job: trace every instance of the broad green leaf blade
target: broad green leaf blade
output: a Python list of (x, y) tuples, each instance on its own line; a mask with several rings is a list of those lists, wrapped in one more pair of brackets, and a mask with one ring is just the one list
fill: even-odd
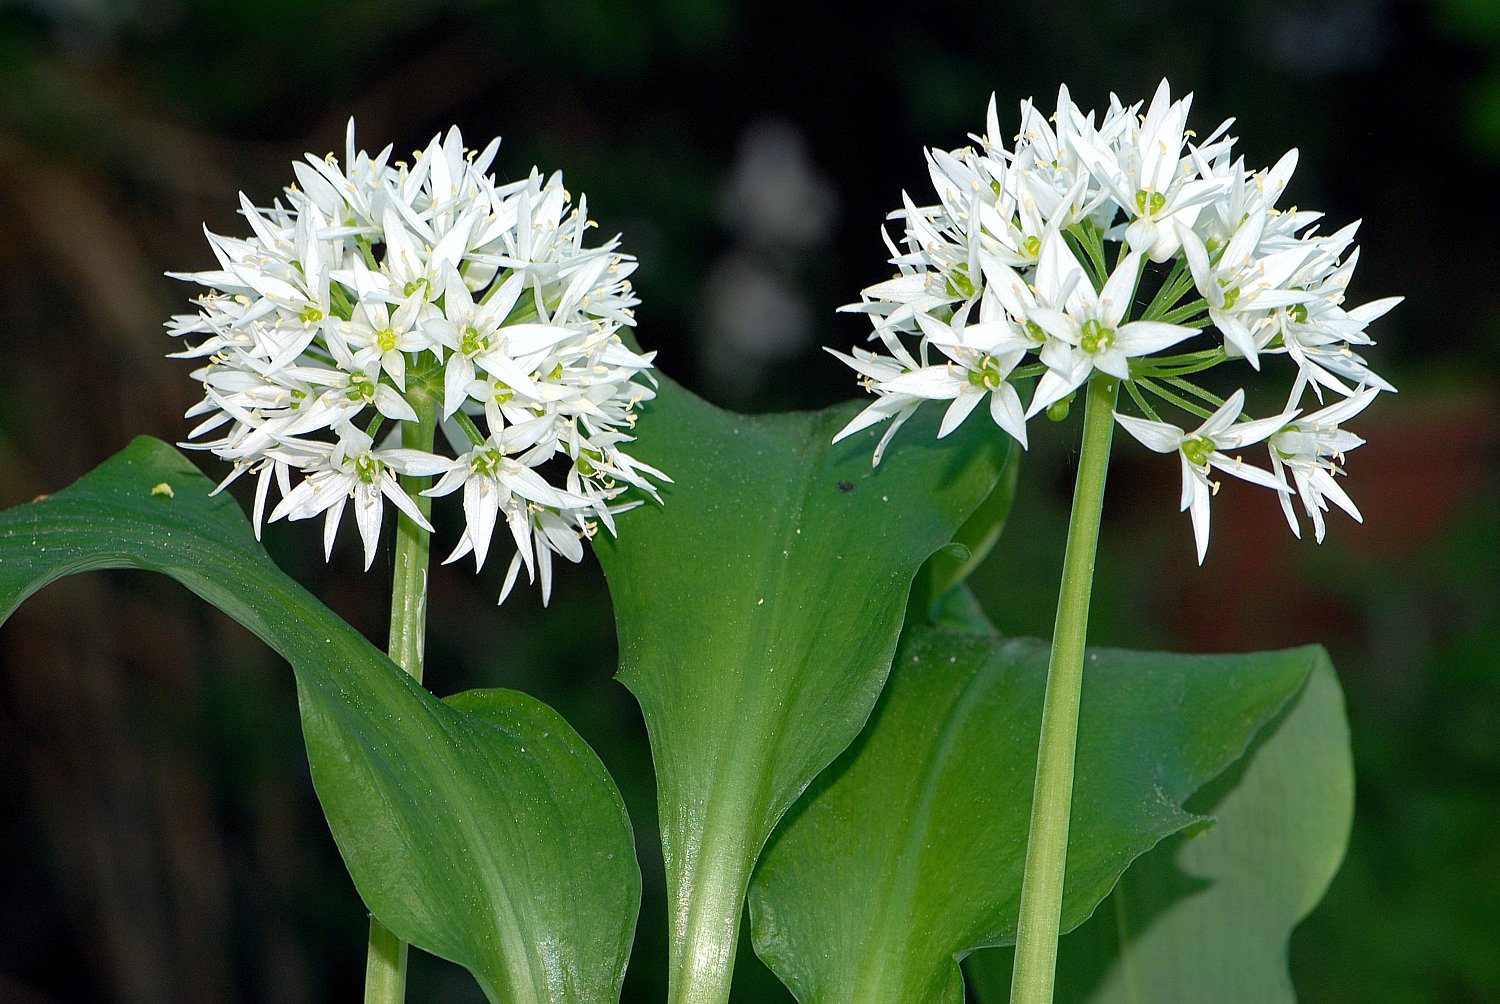
[[(1287, 943), (1293, 929), (1321, 899), (1341, 861), (1353, 818), (1353, 769), (1341, 690), (1325, 655), (1292, 706), (1266, 730), (1242, 762), (1206, 787), (1191, 803), (1216, 817), (1216, 825), (1196, 835), (1171, 837), (1133, 864), (1092, 919), (1060, 941), (1058, 1002), (1129, 1004), (1142, 1000), (1168, 1004), (1290, 1004), (1296, 999), (1288, 972)], [(1010, 952), (978, 952), (969, 961), (971, 974), (984, 1002), (1008, 1000)]]
[[(962, 1002), (958, 960), (979, 947), (1014, 941), (1048, 648), (1043, 642), (909, 628), (883, 698), (863, 735), (815, 784), (782, 824), (756, 871), (750, 897), (755, 949), (804, 1004)], [(1187, 656), (1093, 650), (1087, 655), (1063, 922), (1064, 930), (1085, 919), (1131, 861), (1165, 837), (1201, 820), (1182, 805), (1193, 793), (1240, 758), (1255, 735), (1298, 692), (1319, 655), (1315, 649), (1241, 656)]]
[(776, 822), (814, 777), (852, 740), (868, 717), (888, 672), (914, 574), (990, 494), (1004, 465), (1009, 438), (990, 424), (972, 420), (946, 440), (935, 439), (938, 409), (916, 416), (895, 440), (878, 469), (870, 464), (878, 429), (830, 444), (856, 408), (752, 417), (723, 412), (667, 382), (642, 416), (633, 453), (675, 479), (663, 489), (664, 504), (641, 507), (619, 518), (619, 540), (595, 540), (614, 603), (621, 649), (621, 678), (642, 704), (656, 767), (668, 891), (674, 999), (695, 999), (695, 986), (723, 986), (732, 965), (736, 931), (750, 869)]
[(954, 545), (940, 550), (925, 562), (914, 582), (907, 617), (919, 624), (939, 624), (944, 622), (944, 606), (951, 601), (960, 610), (969, 605), (970, 597), (954, 598), (953, 593), (985, 559), (998, 541), (1014, 500), (1019, 470), (1019, 451), (1011, 450), (1000, 478), (991, 492), (954, 535)]
[(209, 497), (212, 486), (185, 458), (163, 443), (142, 438), (73, 486), (49, 498), (0, 514), (0, 618), (6, 617), (27, 595), (65, 575), (98, 568), (139, 568), (170, 575), (236, 619), (285, 657), (294, 669), (313, 780), (336, 840), (361, 895), (374, 914), (402, 939), (469, 968), (493, 1002), (616, 1002), (634, 930), (640, 887), (631, 831), (620, 798), (598, 758), (554, 711), (524, 694), (502, 691), (473, 692), (440, 702), (273, 565), (228, 495)]

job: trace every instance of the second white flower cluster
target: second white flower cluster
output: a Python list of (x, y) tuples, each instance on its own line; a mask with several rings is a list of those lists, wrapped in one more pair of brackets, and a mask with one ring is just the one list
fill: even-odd
[[(1061, 418), (1078, 389), (1094, 377), (1118, 379), (1140, 415), (1118, 414), (1121, 425), (1148, 448), (1181, 458), (1182, 508), (1191, 512), (1200, 563), (1206, 550), (1215, 470), (1276, 489), (1294, 533), (1301, 530), (1291, 500), (1298, 497), (1321, 542), (1330, 501), (1358, 520), (1358, 509), (1335, 481), (1344, 453), (1363, 442), (1339, 427), (1390, 387), (1358, 352), (1371, 343), (1365, 327), (1400, 301), (1393, 297), (1346, 309), (1344, 296), (1358, 258), (1353, 225), (1324, 236), (1315, 227), (1321, 214), (1276, 206), (1296, 166), (1295, 150), (1268, 169), (1250, 171), (1234, 153), (1229, 120), (1197, 142), (1186, 125), (1192, 95), (1174, 102), (1164, 80), (1149, 105), (1123, 105), (1114, 95), (1102, 116), (1080, 111), (1063, 87), (1051, 118), (1024, 101), (1019, 133), (1010, 147), (1003, 140), (992, 98), (985, 133), (961, 150), (927, 152), (938, 203), (921, 207), (905, 199), (902, 242), (887, 240), (898, 275), (865, 291), (862, 302), (844, 309), (869, 314), (880, 351), (837, 352), (877, 397), (839, 436), (890, 420), (873, 458), (877, 464), (889, 439), (925, 400), (949, 401), (938, 436), (946, 436), (984, 402), (993, 422), (1025, 446), (1027, 421), (1043, 411)], [(1224, 362), (1239, 361), (1258, 371), (1267, 357), (1286, 358), (1296, 367), (1286, 407), (1270, 419), (1246, 418), (1242, 390), (1223, 400), (1188, 379)], [(1263, 441), (1269, 446), (1269, 468), (1253, 466), (1235, 451)], [(1200, 421), (1192, 431), (1163, 419), (1157, 408), (1171, 407)], [(1301, 401), (1327, 393), (1337, 401), (1304, 416)], [(1024, 405), (1016, 382), (1035, 377), (1035, 389)]]
[[(502, 519), (516, 546), (500, 599), (509, 593), (523, 567), (550, 594), (552, 554), (579, 561), (583, 539), (600, 523), (613, 531), (619, 496), (631, 486), (655, 494), (650, 478), (666, 478), (624, 451), (638, 405), (655, 394), (648, 380), (652, 355), (630, 351), (617, 332), (633, 322), (632, 260), (616, 252), (616, 241), (586, 248), (587, 203), (573, 207), (560, 175), (527, 177), (502, 185), (487, 173), (500, 141), (477, 153), (465, 149), (457, 129), (435, 139), (409, 163), (390, 163), (390, 147), (373, 157), (355, 149), (351, 121), (344, 163), (311, 155), (294, 166), (298, 183), (268, 209), (241, 200), (249, 238), (208, 235), (220, 268), (178, 277), (209, 287), (195, 314), (175, 316), (168, 330), (195, 341), (178, 356), (206, 360), (197, 372), (205, 397), (189, 414), (204, 418), (189, 438), (235, 465), (225, 484), (250, 471), (259, 476), (253, 520), (258, 534), (273, 483), (282, 496), (269, 519), (325, 517), (325, 549), (331, 549), (343, 512), (352, 503), (368, 568), (376, 550), (387, 500), (428, 531), (431, 525), (396, 476), (437, 476), (426, 496), (462, 492), (466, 526), (449, 562), (471, 553), (482, 566)], [(450, 457), (432, 442), (438, 428), (453, 450)]]

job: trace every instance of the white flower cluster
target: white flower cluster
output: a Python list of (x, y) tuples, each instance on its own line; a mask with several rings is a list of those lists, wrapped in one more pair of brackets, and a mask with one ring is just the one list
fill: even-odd
[[(616, 252), (617, 240), (586, 248), (587, 201), (573, 208), (558, 173), (499, 184), (487, 172), (500, 140), (477, 153), (465, 149), (458, 129), (436, 138), (408, 164), (356, 151), (351, 120), (344, 163), (311, 155), (294, 166), (297, 182), (267, 209), (240, 198), (252, 234), (244, 239), (207, 234), (220, 268), (175, 276), (208, 287), (195, 314), (174, 316), (167, 329), (193, 343), (175, 356), (207, 361), (195, 374), (206, 394), (188, 417), (204, 417), (188, 439), (235, 465), (220, 489), (248, 471), (259, 475), (253, 518), (258, 535), (273, 482), (282, 496), (269, 519), (325, 517), (325, 554), (330, 552), (343, 512), (352, 502), (368, 568), (376, 550), (386, 500), (429, 532), (431, 527), (396, 475), (439, 478), (423, 495), (442, 496), (462, 489), (466, 528), (448, 562), (472, 552), (481, 567), (502, 517), (516, 545), (500, 600), (504, 600), (523, 568), (549, 598), (553, 553), (578, 561), (583, 540), (629, 504), (615, 501), (631, 486), (655, 496), (649, 477), (668, 479), (624, 453), (638, 405), (652, 398), (651, 357), (627, 349), (617, 331), (633, 323), (632, 260)], [(453, 450), (450, 456), (432, 447), (437, 427)]]
[[(856, 370), (876, 398), (839, 436), (891, 420), (874, 456), (876, 464), (892, 435), (924, 400), (950, 400), (938, 436), (950, 434), (986, 398), (992, 420), (1025, 447), (1027, 421), (1041, 411), (1060, 419), (1077, 390), (1096, 374), (1119, 380), (1142, 415), (1117, 418), (1146, 447), (1181, 456), (1183, 509), (1191, 511), (1200, 563), (1206, 550), (1214, 469), (1276, 489), (1294, 532), (1301, 533), (1291, 499), (1299, 496), (1321, 542), (1329, 501), (1359, 520), (1358, 510), (1334, 480), (1344, 453), (1363, 442), (1338, 427), (1391, 386), (1368, 367), (1357, 347), (1372, 344), (1364, 328), (1400, 301), (1394, 297), (1347, 310), (1342, 303), (1359, 254), (1352, 242), (1357, 223), (1325, 236), (1314, 227), (1321, 214), (1276, 206), (1296, 166), (1295, 150), (1268, 169), (1251, 172), (1234, 152), (1228, 120), (1200, 141), (1186, 128), (1191, 95), (1174, 103), (1164, 80), (1147, 109), (1114, 98), (1102, 116), (1080, 111), (1063, 87), (1052, 117), (1023, 102), (1019, 135), (1006, 147), (991, 98), (986, 133), (958, 151), (927, 151), (928, 167), (940, 202), (893, 213), (906, 228), (901, 247), (886, 238), (899, 274), (864, 291), (863, 302), (843, 309), (869, 314), (882, 352), (834, 353)], [(1274, 418), (1242, 421), (1243, 391), (1224, 401), (1187, 379), (1226, 361), (1243, 361), (1258, 372), (1266, 356), (1285, 356), (1297, 367), (1287, 407)], [(1267, 441), (1272, 469), (1256, 468), (1229, 451)], [(1160, 406), (1171, 406), (1203, 421), (1192, 433), (1160, 419)], [(1343, 401), (1303, 416), (1300, 404), (1309, 391), (1319, 400), (1330, 391)], [(1030, 401), (1023, 407), (1016, 381), (1037, 378)]]

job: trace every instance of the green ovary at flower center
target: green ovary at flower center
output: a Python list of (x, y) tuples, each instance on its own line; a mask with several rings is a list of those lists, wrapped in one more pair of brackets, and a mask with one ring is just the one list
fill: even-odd
[(948, 273), (947, 288), (950, 295), (966, 299), (971, 298), (975, 292), (975, 288), (966, 266), (958, 264)]
[(1166, 203), (1165, 196), (1161, 193), (1145, 189), (1139, 189), (1135, 195), (1135, 202), (1139, 216), (1145, 217), (1152, 216), (1162, 211)]
[(1288, 318), (1294, 323), (1302, 324), (1307, 322), (1308, 316), (1308, 311), (1304, 304), (1298, 303), (1290, 306), (1287, 311)]
[(470, 463), (471, 472), (484, 477), (494, 477), (499, 472), (503, 458), (498, 449), (491, 446), (491, 448), (478, 452)]
[(1224, 285), (1223, 294), (1223, 304), (1221, 309), (1226, 310), (1232, 309), (1237, 301), (1240, 294), (1240, 288), (1232, 285)]
[(1216, 446), (1212, 439), (1201, 435), (1195, 435), (1185, 440), (1181, 446), (1182, 453), (1190, 463), (1197, 467), (1207, 467), (1211, 455), (1216, 451)]
[(992, 391), (998, 388), (1003, 381), (1003, 375), (999, 363), (993, 356), (985, 355), (980, 361), (978, 366), (968, 373), (968, 382), (974, 387)]
[(350, 399), (356, 401), (370, 401), (374, 399), (376, 390), (375, 382), (363, 373), (355, 373), (350, 376), (350, 381), (347, 393)]
[(430, 296), (431, 292), (431, 284), (429, 280), (424, 277), (407, 282), (403, 288), (403, 296), (409, 297), (419, 290), (422, 291), (424, 299)]
[(1022, 252), (1029, 258), (1035, 258), (1039, 255), (1040, 247), (1040, 240), (1036, 235), (1026, 237), (1021, 246)]
[(603, 462), (603, 452), (586, 448), (581, 451), (576, 463), (579, 474), (586, 477), (591, 476), (596, 473), (598, 469), (596, 465)]
[(388, 327), (376, 333), (375, 337), (376, 343), (382, 352), (390, 352), (396, 349), (397, 345), (397, 336), (392, 328)]
[(367, 484), (374, 483), (381, 473), (382, 467), (380, 461), (367, 452), (354, 459), (354, 467), (357, 477)]
[(1047, 337), (1045, 331), (1035, 321), (1027, 320), (1024, 325), (1024, 329), (1028, 337), (1034, 342), (1039, 345), (1045, 342)]
[(466, 356), (471, 356), (486, 350), (488, 346), (488, 339), (484, 338), (476, 328), (467, 326), (464, 330), (460, 345), (460, 352)]
[(1081, 330), (1080, 347), (1088, 354), (1096, 354), (1105, 350), (1113, 345), (1115, 330), (1096, 320), (1084, 321)]
[(309, 304), (302, 309), (299, 316), (301, 320), (306, 324), (315, 324), (323, 320), (324, 314), (318, 307), (312, 304)]

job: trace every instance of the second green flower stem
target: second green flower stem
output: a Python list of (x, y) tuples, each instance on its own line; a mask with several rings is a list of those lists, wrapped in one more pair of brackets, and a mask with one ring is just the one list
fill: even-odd
[(1052, 1002), (1065, 875), (1088, 617), (1102, 507), (1119, 381), (1099, 374), (1089, 383), (1085, 400), (1084, 431), (1072, 507), (1043, 708), (1035, 784), (1023, 877), (1011, 995), (1011, 1004), (1048, 1004)]
[[(388, 653), (392, 660), (420, 683), (423, 677), (430, 538), (430, 534), (405, 515), (398, 515), (394, 563)], [(371, 916), (364, 996), (364, 1004), (403, 1004), (405, 999), (408, 945)], [(402, 447), (431, 452), (435, 441), (437, 398), (432, 391), (418, 386), (407, 396), (419, 420), (402, 424)], [(430, 515), (431, 499), (418, 494), (428, 486), (429, 478), (402, 477), (402, 485), (425, 518)]]

